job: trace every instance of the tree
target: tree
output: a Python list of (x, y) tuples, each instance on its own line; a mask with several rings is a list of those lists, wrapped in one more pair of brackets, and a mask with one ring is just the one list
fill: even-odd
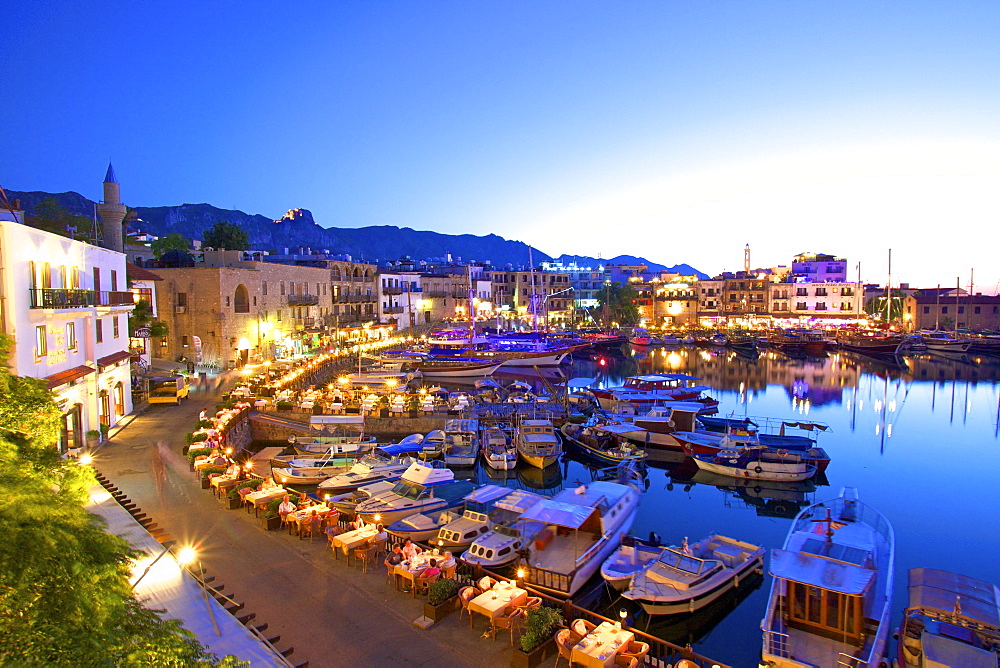
[[(616, 322), (620, 325), (630, 327), (639, 322), (638, 295), (631, 285), (615, 282), (606, 285), (597, 294), (600, 309), (602, 314), (607, 313), (606, 319)], [(606, 320), (605, 325), (609, 324)]]
[[(25, 217), (25, 222), (28, 226), (43, 230), (67, 237), (73, 236), (77, 238), (89, 240), (93, 225), (91, 220), (85, 216), (70, 213), (65, 207), (61, 206), (56, 198), (50, 197), (44, 199), (35, 206), (33, 214)], [(72, 232), (66, 228), (76, 228)]]
[[(9, 337), (0, 334), (0, 490), (0, 599), (0, 665), (52, 665), (177, 666), (217, 664), (218, 660), (175, 620), (167, 621), (135, 600), (129, 580), (132, 559), (137, 556), (123, 539), (105, 532), (98, 517), (86, 511), (87, 489), (95, 483), (91, 469), (61, 457), (53, 445), (60, 427), (61, 412), (42, 380), (12, 376), (6, 364), (11, 343)], [(222, 662), (232, 666), (231, 656)]]
[(204, 233), (203, 240), (203, 245), (209, 247), (217, 249), (234, 250), (248, 250), (250, 245), (247, 233), (240, 226), (224, 221), (219, 221), (211, 228)]
[(128, 323), (130, 336), (134, 336), (137, 329), (146, 326), (150, 328), (149, 337), (165, 337), (169, 335), (169, 331), (168, 324), (164, 321), (155, 320), (152, 308), (149, 302), (144, 299), (139, 299), (129, 317)]
[[(865, 312), (874, 318), (886, 323), (887, 303), (887, 299), (884, 293), (868, 300), (865, 305)], [(901, 320), (903, 315), (905, 294), (901, 291), (895, 289), (890, 291), (889, 297), (890, 301), (888, 318), (889, 322), (897, 322)]]
[(178, 250), (186, 252), (191, 248), (191, 241), (179, 233), (172, 233), (164, 237), (158, 238), (151, 242), (150, 246), (157, 260), (165, 253), (171, 250)]

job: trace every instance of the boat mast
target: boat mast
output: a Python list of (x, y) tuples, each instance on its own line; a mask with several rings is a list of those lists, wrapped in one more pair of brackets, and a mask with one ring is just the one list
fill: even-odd
[(888, 250), (888, 276), (886, 288), (886, 330), (889, 330), (891, 314), (891, 249)]
[(468, 273), (468, 280), (469, 320), (469, 347), (471, 351), (473, 348), (473, 340), (475, 336), (475, 311), (474, 298), (475, 290), (472, 278), (472, 269), (471, 264), (467, 265)]
[(531, 245), (529, 245), (529, 266), (531, 290), (529, 301), (531, 305), (533, 321), (533, 331), (536, 335), (538, 331), (537, 296), (536, 291), (532, 249)]
[(935, 331), (940, 331), (940, 314), (941, 308), (940, 303), (941, 291), (941, 287), (940, 282), (937, 287), (936, 310), (935, 327)]
[(956, 305), (954, 322), (953, 329), (955, 335), (957, 335), (958, 325), (958, 319), (960, 299), (960, 277), (956, 277)]

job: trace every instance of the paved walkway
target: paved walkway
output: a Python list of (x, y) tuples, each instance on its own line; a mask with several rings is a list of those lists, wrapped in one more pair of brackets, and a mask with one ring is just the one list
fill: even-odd
[(226, 584), (225, 593), (246, 605), (245, 612), (257, 612), (257, 623), (269, 623), (267, 635), (281, 634), (280, 647), (294, 646), (293, 663), (308, 660), (313, 668), (328, 666), (510, 666), (509, 640), (502, 634), (497, 641), (480, 638), (486, 622), (480, 617), (474, 630), (456, 613), (424, 631), (411, 623), (422, 615), (422, 601), (387, 586), (383, 567), (371, 568), (367, 574), (334, 559), (325, 541), (301, 541), (280, 531), (264, 532), (258, 519), (242, 510), (225, 510), (209, 490), (203, 490), (181, 453), (185, 433), (191, 430), (201, 408), (213, 408), (218, 395), (195, 391), (181, 406), (153, 405), (117, 433), (96, 453), (95, 466), (181, 544), (198, 543), (207, 574), (217, 576), (216, 584)]

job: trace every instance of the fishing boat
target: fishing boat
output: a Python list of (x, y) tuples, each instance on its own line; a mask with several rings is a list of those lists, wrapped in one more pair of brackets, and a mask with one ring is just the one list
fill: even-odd
[(483, 485), (465, 497), (465, 505), (461, 515), (440, 526), (440, 529), (430, 538), (435, 538), (433, 545), (441, 549), (454, 550), (460, 552), (470, 546), (472, 542), (492, 529), (499, 512), (496, 508), (496, 503), (505, 499), (513, 494), (524, 494), (510, 488), (493, 485)]
[(551, 421), (542, 419), (523, 420), (516, 432), (515, 440), (518, 457), (531, 466), (542, 469), (556, 462), (562, 454), (563, 448), (561, 440), (554, 428)]
[(804, 462), (801, 454), (793, 451), (776, 450), (762, 446), (747, 445), (736, 449), (723, 449), (714, 454), (694, 455), (692, 458), (699, 469), (736, 478), (748, 478), (777, 481), (802, 481), (813, 477), (817, 471), (816, 465)]
[(535, 524), (537, 528), (527, 546), (527, 570), (525, 581), (552, 594), (571, 598), (620, 544), (621, 536), (629, 531), (636, 516), (640, 494), (639, 490), (632, 484), (603, 481), (594, 481), (589, 484), (563, 490), (551, 499), (542, 500), (521, 515), (521, 519)]
[[(831, 460), (827, 452), (813, 443), (807, 444), (796, 442), (773, 444), (769, 443), (765, 436), (753, 433), (739, 433), (734, 431), (728, 434), (723, 434), (696, 432), (678, 432), (673, 435), (683, 445), (682, 450), (687, 456), (709, 458), (723, 456), (731, 457), (731, 453), (735, 452), (752, 457), (759, 454), (768, 460), (783, 461), (794, 461), (814, 466), (817, 472), (825, 472)], [(789, 480), (784, 478), (764, 478), (774, 480)]]
[(635, 426), (627, 424), (595, 424), (590, 426), (571, 423), (566, 423), (562, 426), (561, 431), (568, 448), (587, 458), (606, 465), (616, 465), (624, 461), (633, 461), (640, 462), (648, 457), (646, 451), (630, 440), (621, 436), (619, 430), (634, 434)]
[(333, 456), (329, 455), (277, 455), (271, 458), (271, 465), (274, 467), (290, 467), (295, 468), (325, 466), (344, 466), (349, 467), (368, 454), (353, 453), (348, 455)]
[(445, 433), (443, 429), (433, 429), (426, 434), (422, 442), (422, 446), (420, 452), (420, 458), (424, 460), (442, 460), (445, 448)]
[[(497, 502), (496, 507), (507, 511), (510, 515), (506, 521), (495, 523), (492, 529), (476, 539), (462, 555), (462, 560), (471, 565), (495, 570), (509, 565), (519, 558), (520, 552), (538, 529), (537, 523), (520, 520), (520, 516), (527, 510), (545, 498), (529, 492), (516, 492), (517, 496), (511, 495)], [(459, 539), (450, 536), (452, 542)]]
[(959, 666), (971, 668), (996, 668), (1000, 663), (1000, 590), (996, 585), (966, 576), (930, 568), (914, 568), (908, 572), (908, 588), (909, 602), (898, 634), (897, 665), (901, 668), (911, 666), (922, 668), (941, 666)]
[(419, 513), (427, 513), (455, 508), (464, 503), (463, 499), (475, 486), (471, 481), (456, 481), (453, 473), (450, 469), (436, 467), (423, 463), (413, 463), (402, 475), (393, 488), (358, 504), (355, 511), (366, 522), (388, 525), (400, 519)]
[(964, 353), (968, 351), (973, 344), (972, 340), (965, 338), (957, 338), (946, 332), (938, 331), (921, 331), (920, 336), (928, 351), (937, 352)]
[(621, 546), (602, 564), (600, 572), (603, 579), (615, 590), (621, 592), (628, 588), (629, 583), (633, 576), (643, 571), (661, 555), (665, 547), (657, 542), (646, 541), (633, 536), (629, 535), (623, 538)]
[(332, 466), (298, 467), (271, 467), (271, 473), (274, 481), (281, 485), (318, 485), (325, 480), (335, 475), (346, 471), (347, 466), (330, 465)]
[(380, 481), (396, 481), (404, 473), (415, 460), (410, 456), (387, 456), (383, 453), (376, 452), (369, 455), (356, 462), (351, 468), (336, 475), (330, 477), (318, 484), (318, 491), (323, 493), (338, 494)]
[(716, 534), (712, 534), (689, 546), (686, 539), (681, 546), (665, 548), (647, 568), (634, 576), (622, 596), (639, 603), (648, 615), (659, 615), (693, 612), (711, 603), (728, 592), (736, 588), (752, 574), (762, 570), (764, 551), (761, 547)]
[(905, 340), (903, 336), (871, 333), (854, 333), (850, 334), (837, 335), (836, 342), (840, 348), (847, 351), (868, 355), (883, 356), (896, 356)]
[(479, 427), (478, 421), (473, 419), (450, 419), (445, 422), (444, 435), (444, 441), (442, 453), (445, 464), (450, 467), (472, 467), (476, 464), (480, 450)]
[(512, 470), (516, 467), (517, 459), (517, 449), (509, 435), (503, 430), (496, 428), (488, 428), (482, 434), (482, 453), (487, 466), (499, 470)]
[(838, 498), (811, 505), (798, 514), (790, 529), (783, 548), (772, 550), (770, 562), (772, 581), (767, 612), (761, 624), (763, 662), (770, 666), (794, 668), (805, 666), (878, 666), (886, 655), (889, 627), (894, 560), (894, 537), (891, 524), (875, 509), (859, 501), (856, 490), (846, 487)]

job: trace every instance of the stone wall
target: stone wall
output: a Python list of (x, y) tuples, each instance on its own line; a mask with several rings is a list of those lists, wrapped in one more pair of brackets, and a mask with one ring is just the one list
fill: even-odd
[[(307, 414), (266, 411), (268, 412), (252, 413), (249, 422), (252, 441), (287, 442), (288, 437), (293, 434), (297, 436), (317, 436), (319, 432), (309, 427)], [(382, 437), (386, 440), (396, 440), (414, 433), (425, 434), (431, 430), (444, 428), (446, 417), (441, 416), (411, 418), (407, 417), (377, 418), (372, 416), (366, 419), (364, 426), (365, 433)], [(290, 421), (289, 423), (279, 424), (255, 417), (268, 415)], [(345, 429), (341, 433), (353, 433)], [(354, 428), (353, 424), (345, 427)]]

